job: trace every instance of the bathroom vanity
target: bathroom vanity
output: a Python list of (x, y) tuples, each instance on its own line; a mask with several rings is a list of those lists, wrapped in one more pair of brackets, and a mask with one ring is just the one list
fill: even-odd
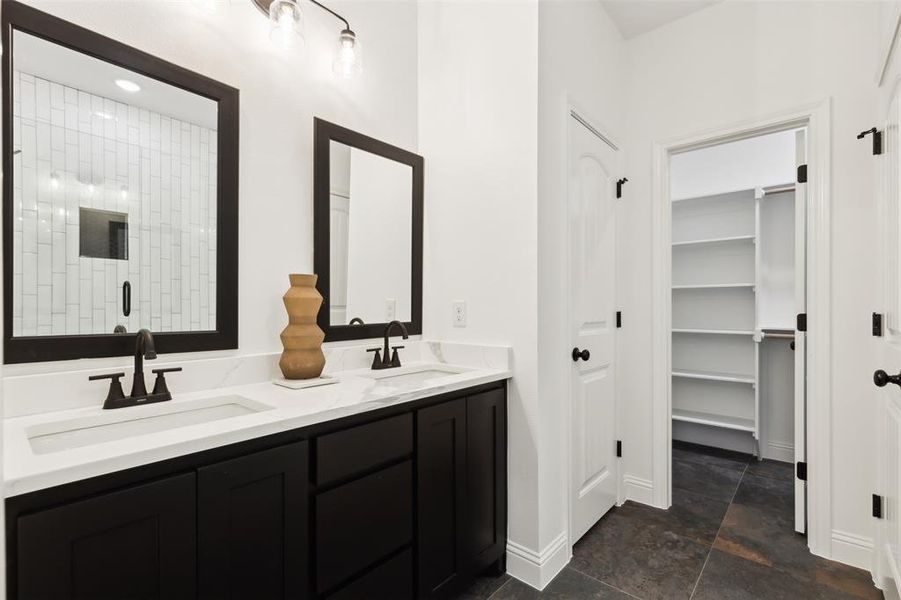
[[(509, 348), (411, 340), (389, 348), (391, 333), (422, 334), (424, 157), (321, 119), (314, 120), (314, 265), (324, 303), (317, 319), (327, 341), (369, 340), (365, 346), (326, 348), (325, 386), (289, 390), (277, 369), (278, 353), (254, 353), (274, 346), (259, 340), (238, 352), (238, 317), (251, 315), (253, 333), (276, 339), (278, 332), (264, 311), (276, 305), (285, 275), (238, 278), (239, 90), (18, 2), (4, 1), (2, 14), (3, 146), (3, 191), (4, 363), (44, 363), (4, 374), (3, 447), (8, 598), (268, 598), (391, 599), (447, 597), (466, 587), (481, 570), (506, 570), (506, 381), (511, 375)], [(275, 291), (238, 315), (239, 286)], [(145, 389), (142, 358), (160, 362), (152, 392)], [(134, 373), (117, 358), (135, 353)], [(192, 359), (186, 352), (233, 350)], [(134, 382), (126, 397), (120, 379)], [(92, 357), (97, 362), (52, 363)]]
[[(187, 426), (94, 445), (39, 445), (44, 430), (34, 428), (61, 415), (36, 415), (6, 421), (7, 453), (31, 454), (13, 459), (23, 467), (7, 477), (7, 493), (104, 471), (122, 448), (140, 448), (127, 460), (138, 463), (162, 450), (175, 456), (15, 495), (6, 499), (8, 597), (13, 598), (114, 598), (137, 597), (184, 598), (439, 598), (463, 588), (485, 569), (503, 570), (506, 541), (506, 372), (498, 369), (469, 369), (418, 382), (435, 368), (412, 364), (394, 375), (397, 385), (356, 372), (341, 375), (341, 383), (313, 390), (289, 390), (265, 383), (229, 388), (221, 397), (269, 408), (205, 424), (206, 439), (191, 439), (197, 427)], [(41, 466), (69, 460), (70, 467), (40, 474)], [(204, 394), (188, 394), (184, 401), (190, 407), (201, 406)], [(94, 414), (94, 408), (65, 411), (70, 424), (72, 414)], [(113, 411), (160, 410), (159, 405)], [(207, 448), (179, 455), (182, 448)], [(219, 445), (223, 439), (250, 438)]]

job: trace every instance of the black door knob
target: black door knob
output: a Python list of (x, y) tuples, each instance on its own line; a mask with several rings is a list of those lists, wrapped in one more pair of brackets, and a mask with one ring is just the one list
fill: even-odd
[(888, 375), (885, 371), (880, 369), (874, 372), (873, 380), (876, 386), (883, 387), (890, 383), (901, 386), (901, 373), (894, 375)]
[(590, 358), (590, 353), (588, 349), (584, 349), (580, 351), (578, 347), (572, 349), (572, 357), (573, 361), (577, 361), (581, 358), (584, 361), (588, 361)]

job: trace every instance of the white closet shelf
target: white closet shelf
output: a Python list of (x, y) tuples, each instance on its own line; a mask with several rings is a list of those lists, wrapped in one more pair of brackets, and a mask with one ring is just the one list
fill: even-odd
[(744, 235), (738, 236), (702, 239), (676, 242), (671, 243), (673, 247), (681, 247), (702, 245), (727, 243), (752, 242), (756, 239), (756, 235)]
[(756, 384), (756, 378), (752, 375), (694, 370), (676, 369), (671, 372), (673, 377), (712, 381), (726, 382), (748, 384), (752, 385)]
[(756, 432), (754, 420), (746, 418), (694, 411), (684, 410), (674, 408), (672, 411), (672, 420), (693, 423), (750, 432)]
[(674, 328), (673, 328), (671, 333), (686, 334), (720, 335), (737, 335), (741, 336), (746, 335), (753, 335), (755, 332), (751, 330), (733, 330), (711, 329)]
[(741, 188), (743, 189), (730, 190), (699, 196), (677, 197), (671, 199), (672, 204), (673, 203), (685, 202), (695, 200), (700, 201), (709, 200), (724, 196), (736, 196), (740, 194), (749, 194), (747, 199), (751, 200), (755, 200), (756, 188)]
[(672, 290), (708, 289), (746, 288), (752, 288), (757, 287), (755, 283), (751, 282), (749, 283), (730, 283), (708, 284), (673, 285), (672, 286)]

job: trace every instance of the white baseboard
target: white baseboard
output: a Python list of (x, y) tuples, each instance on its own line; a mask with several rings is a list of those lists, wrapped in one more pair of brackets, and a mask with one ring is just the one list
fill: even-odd
[(566, 565), (571, 559), (567, 533), (564, 531), (541, 551), (537, 552), (510, 540), (507, 544), (507, 570), (508, 574), (538, 590), (543, 590)]
[(630, 475), (623, 475), (623, 490), (625, 499), (653, 506), (653, 482), (649, 480)]
[(763, 458), (778, 461), (792, 463), (794, 462), (794, 444), (774, 441), (768, 441), (762, 451)]
[(863, 569), (871, 572), (874, 547), (874, 543), (872, 539), (841, 531), (833, 530), (831, 534), (831, 540), (832, 560)]

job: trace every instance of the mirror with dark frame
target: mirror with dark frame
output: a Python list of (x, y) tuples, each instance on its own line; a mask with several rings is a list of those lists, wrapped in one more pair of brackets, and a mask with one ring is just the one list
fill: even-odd
[(314, 127), (314, 260), (319, 290), (324, 299), (318, 320), (327, 341), (348, 340), (382, 337), (387, 323), (396, 320), (404, 323), (409, 334), (420, 334), (422, 326), (423, 158), (418, 155), (317, 118)]
[(4, 362), (12, 363), (132, 354), (135, 332), (144, 327), (154, 332), (160, 353), (237, 348), (237, 258), (238, 90), (22, 4), (4, 1), (2, 18), (3, 144)]

